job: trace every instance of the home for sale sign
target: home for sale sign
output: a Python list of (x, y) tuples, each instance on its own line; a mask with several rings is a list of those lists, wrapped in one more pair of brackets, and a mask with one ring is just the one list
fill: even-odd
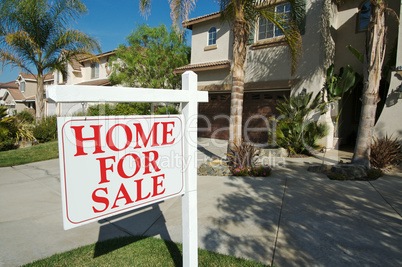
[(183, 131), (181, 115), (168, 116), (128, 116), (106, 117), (62, 117), (58, 118), (58, 127), (61, 181), (64, 229), (68, 229), (120, 213), (138, 208), (176, 196), (181, 195), (184, 187), (183, 166)]

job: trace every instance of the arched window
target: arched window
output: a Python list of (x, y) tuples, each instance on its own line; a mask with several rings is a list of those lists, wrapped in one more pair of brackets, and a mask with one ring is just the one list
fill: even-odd
[(208, 45), (215, 45), (216, 43), (216, 29), (217, 28), (213, 27), (209, 29), (208, 34)]
[(358, 31), (365, 31), (369, 28), (368, 27), (370, 21), (371, 11), (370, 1), (365, 1), (361, 6), (358, 17)]

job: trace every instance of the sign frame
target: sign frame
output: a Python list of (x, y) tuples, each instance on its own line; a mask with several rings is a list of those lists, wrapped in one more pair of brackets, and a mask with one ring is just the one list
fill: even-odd
[(46, 91), (47, 101), (59, 103), (107, 102), (142, 102), (155, 103), (159, 102), (164, 103), (182, 103), (182, 114), (184, 117), (184, 129), (183, 133), (184, 143), (184, 157), (187, 161), (186, 167), (184, 171), (184, 193), (182, 197), (182, 231), (183, 253), (183, 266), (198, 266), (198, 227), (197, 223), (198, 219), (197, 202), (197, 133), (198, 103), (203, 102), (208, 102), (208, 91), (197, 91), (197, 75), (191, 71), (186, 71), (182, 76), (182, 90), (137, 88), (77, 85), (56, 85), (50, 86)]

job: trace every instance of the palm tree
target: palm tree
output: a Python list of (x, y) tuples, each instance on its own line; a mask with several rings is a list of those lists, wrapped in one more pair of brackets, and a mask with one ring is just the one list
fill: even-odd
[(371, 15), (366, 37), (366, 50), (364, 54), (363, 84), (364, 84), (362, 99), (362, 106), (357, 138), (356, 144), (352, 160), (352, 163), (360, 164), (369, 167), (370, 165), (370, 148), (373, 137), (373, 132), (375, 123), (377, 103), (379, 102), (379, 88), (382, 68), (385, 56), (385, 51), (386, 47), (385, 42), (386, 29), (385, 22), (385, 14), (387, 8), (384, 0), (370, 0), (371, 8)]
[(223, 20), (233, 24), (233, 33), (234, 39), (233, 46), (232, 80), (231, 101), (230, 116), (228, 152), (232, 151), (235, 147), (241, 144), (242, 138), (242, 126), (243, 104), (246, 59), (247, 53), (247, 44), (251, 30), (259, 18), (264, 18), (270, 21), (278, 27), (283, 33), (291, 53), (292, 61), (292, 73), (294, 72), (301, 49), (301, 36), (296, 21), (301, 21), (304, 15), (304, 8), (300, 1), (294, 0), (290, 1), (294, 15), (293, 18), (282, 16), (275, 12), (273, 8), (268, 6), (266, 0), (220, 0), (220, 7)]
[[(2, 0), (0, 3), (0, 59), (3, 65), (10, 64), (18, 67), (34, 75), (37, 81), (36, 106), (36, 116), (37, 120), (41, 120), (44, 116), (44, 75), (50, 71), (57, 70), (66, 75), (66, 63), (76, 59), (78, 55), (82, 55), (96, 59), (92, 52), (96, 50), (100, 52), (100, 45), (95, 39), (78, 30), (69, 29), (70, 21), (74, 21), (83, 14), (87, 12), (87, 8), (81, 1), (75, 0), (55, 0), (51, 1), (43, 0)], [(68, 53), (62, 53), (63, 50), (68, 50)]]
[[(245, 67), (247, 51), (247, 44), (252, 27), (259, 18), (266, 18), (278, 27), (283, 32), (290, 49), (292, 60), (292, 74), (294, 70), (301, 51), (301, 35), (300, 35), (297, 22), (301, 22), (304, 17), (304, 6), (303, 1), (297, 0), (288, 1), (292, 4), (293, 18), (289, 18), (279, 15), (271, 8), (266, 4), (270, 1), (264, 0), (220, 0), (220, 9), (223, 20), (228, 22), (233, 25), (233, 33), (234, 37), (233, 48), (233, 62), (231, 67), (232, 81), (230, 118), (228, 151), (230, 152), (236, 145), (239, 146), (242, 140), (242, 123), (243, 103), (245, 72)], [(189, 11), (195, 6), (195, 0), (171, 1), (171, 2), (171, 17), (176, 24), (179, 19), (187, 19)], [(140, 9), (144, 11), (149, 11), (151, 0), (140, 0)]]

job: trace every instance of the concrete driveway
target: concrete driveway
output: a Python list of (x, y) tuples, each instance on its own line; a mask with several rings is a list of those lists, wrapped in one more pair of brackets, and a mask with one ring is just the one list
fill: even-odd
[[(402, 266), (402, 177), (397, 175), (384, 177), (372, 182), (331, 181), (323, 175), (306, 171), (308, 165), (321, 160), (311, 158), (285, 159), (285, 165), (275, 167), (271, 177), (263, 178), (198, 176), (199, 247), (214, 251), (252, 259), (277, 266)], [(0, 168), (0, 266), (16, 266), (84, 245), (119, 236), (136, 235), (156, 236), (181, 243), (181, 201), (179, 197), (133, 212), (128, 213), (66, 231), (63, 231), (58, 159), (19, 166)], [(200, 162), (211, 156), (221, 156), (225, 148), (205, 143), (198, 148)]]

